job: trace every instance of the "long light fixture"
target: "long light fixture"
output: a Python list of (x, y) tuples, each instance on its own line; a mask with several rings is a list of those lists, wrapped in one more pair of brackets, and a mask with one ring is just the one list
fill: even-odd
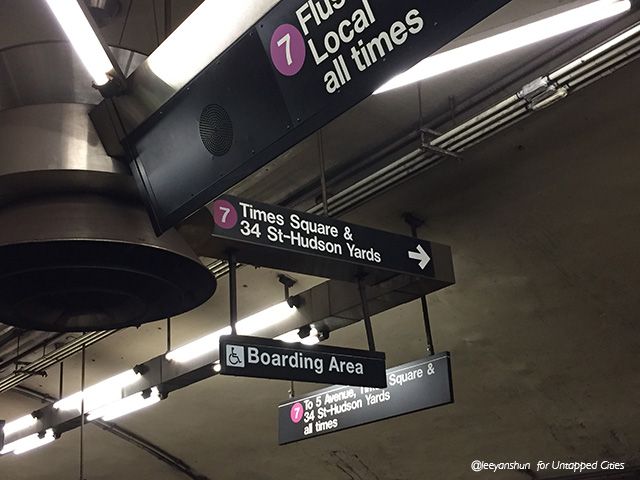
[(10, 422), (8, 422), (4, 425), (3, 430), (5, 437), (22, 430), (24, 430), (34, 425), (38, 421), (30, 413)]
[(48, 429), (42, 437), (35, 433), (35, 439), (33, 435), (21, 440), (25, 440), (30, 439), (27, 441), (22, 443), (14, 448), (13, 453), (19, 455), (43, 446), (48, 444), (54, 441), (55, 437), (54, 433), (52, 429)]
[(110, 82), (109, 74), (114, 72), (114, 67), (110, 59), (77, 0), (45, 0), (50, 8), (82, 62), (98, 87)]
[[(122, 398), (122, 388), (137, 382), (142, 376), (132, 369), (116, 375), (55, 402), (52, 407), (60, 411), (81, 410), (83, 398), (88, 421), (99, 419), (109, 421), (153, 405), (161, 400), (158, 388), (154, 386), (148, 395), (141, 392)], [(259, 312), (237, 322), (236, 326), (238, 334), (249, 335), (282, 322), (294, 315), (297, 310), (286, 302), (282, 302)], [(168, 360), (179, 362), (187, 362), (200, 356), (218, 350), (220, 337), (231, 333), (231, 327), (225, 327), (169, 352), (165, 355)], [(43, 437), (34, 434), (17, 440), (5, 446), (0, 453), (22, 453), (50, 442), (54, 440), (52, 431)], [(4, 425), (4, 432), (14, 432), (28, 428), (37, 420), (30, 415), (26, 415)], [(301, 340), (296, 330), (279, 337), (286, 341), (314, 344), (319, 341), (317, 330), (311, 329), (309, 337)]]
[(150, 55), (147, 61), (150, 70), (161, 80), (175, 89), (179, 89), (194, 77), (225, 50), (276, 4), (279, 0), (205, 0), (163, 43)]
[[(289, 306), (287, 302), (282, 302), (257, 313), (237, 322), (236, 327), (238, 334), (243, 335), (250, 335), (286, 320), (294, 314), (297, 309)], [(205, 354), (217, 351), (219, 347), (219, 340), (222, 335), (231, 335), (231, 327), (225, 327), (171, 351), (167, 353), (165, 358), (169, 360), (181, 363), (187, 362)]]
[(152, 387), (150, 395), (146, 396), (141, 392), (135, 394), (124, 398), (116, 402), (99, 408), (89, 413), (87, 417), (87, 421), (92, 421), (101, 418), (106, 421), (109, 421), (148, 407), (159, 402), (161, 398), (157, 387)]
[(55, 440), (55, 436), (52, 429), (47, 429), (42, 437), (36, 433), (7, 444), (0, 451), (0, 455), (8, 454), (12, 452), (18, 455), (32, 450), (48, 444)]
[(535, 22), (438, 54), (428, 57), (410, 69), (392, 79), (373, 93), (378, 94), (429, 78), (493, 57), (524, 47), (623, 13), (631, 8), (631, 0), (599, 0)]
[(89, 387), (82, 391), (77, 392), (54, 403), (54, 408), (63, 411), (75, 410), (80, 411), (82, 407), (83, 398), (85, 411), (89, 411), (118, 400), (122, 399), (122, 389), (136, 382), (142, 376), (130, 369)]

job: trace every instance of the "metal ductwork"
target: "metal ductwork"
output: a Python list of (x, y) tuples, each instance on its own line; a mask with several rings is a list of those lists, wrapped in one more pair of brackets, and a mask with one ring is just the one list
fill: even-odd
[[(0, 323), (18, 327), (22, 330), (64, 331), (98, 331), (106, 336), (119, 328), (138, 325), (189, 311), (206, 301), (215, 291), (216, 279), (174, 229), (158, 239), (155, 235), (127, 165), (107, 156), (88, 117), (89, 109), (103, 98), (92, 86), (91, 78), (58, 27), (51, 24), (52, 29), (45, 28), (33, 32), (28, 43), (21, 41), (18, 35), (6, 36), (0, 52), (0, 77), (9, 80), (0, 84)], [(126, 76), (144, 60), (145, 56), (123, 48), (112, 48), (112, 54)], [(120, 1), (86, 1), (89, 9), (102, 24), (118, 13)], [(31, 350), (30, 333), (25, 331), (20, 354)], [(82, 337), (81, 343), (89, 343), (100, 335), (90, 333)]]
[(157, 238), (126, 166), (106, 155), (90, 123), (87, 104), (49, 104), (24, 106), (0, 112), (0, 306), (0, 322), (26, 329), (53, 331), (75, 331), (106, 330), (141, 324), (186, 312), (200, 305), (212, 295), (216, 287), (216, 280), (174, 229)]

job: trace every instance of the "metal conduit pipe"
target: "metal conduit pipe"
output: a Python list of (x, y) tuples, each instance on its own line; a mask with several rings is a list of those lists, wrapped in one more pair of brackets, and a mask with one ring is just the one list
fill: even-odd
[(450, 139), (460, 135), (464, 135), (467, 130), (479, 123), (482, 123), (491, 118), (496, 114), (509, 107), (520, 100), (517, 95), (512, 95), (512, 96), (500, 102), (494, 106), (477, 115), (471, 119), (452, 129), (432, 141), (431, 144), (445, 148), (444, 143)]
[(620, 55), (601, 65), (597, 69), (589, 70), (581, 76), (573, 79), (566, 84), (571, 88), (576, 88), (576, 86), (583, 88), (592, 83), (590, 79), (594, 77), (598, 78), (602, 78), (601, 73), (609, 74), (627, 64), (631, 61), (633, 61), (640, 51), (640, 46), (636, 46), (633, 50), (621, 53)]
[(3, 361), (0, 365), (0, 372), (9, 367), (15, 365), (19, 361), (28, 356), (40, 351), (57, 340), (66, 335), (64, 334), (52, 334), (44, 332), (37, 332), (46, 337), (44, 341), (40, 341), (30, 347), (26, 344), (24, 348), (21, 346), (20, 352), (9, 359)]
[(9, 356), (13, 356), (20, 354), (37, 345), (43, 346), (47, 343), (47, 339), (55, 335), (50, 332), (46, 332), (34, 330), (22, 331), (19, 328), (16, 333), (15, 341), (12, 342), (0, 347), (0, 361), (6, 360)]
[(4, 379), (0, 380), (0, 393), (8, 390), (14, 387), (30, 377), (35, 373), (43, 371), (74, 354), (82, 350), (83, 346), (89, 346), (109, 336), (118, 330), (107, 330), (109, 331), (94, 332), (85, 334), (60, 348), (45, 355), (41, 358), (22, 367), (18, 370)]
[(461, 139), (467, 139), (477, 132), (485, 130), (503, 117), (508, 116), (522, 107), (524, 102), (515, 95), (513, 101), (510, 100), (504, 107), (500, 105), (486, 112), (488, 114), (483, 118), (474, 118), (471, 122), (467, 122), (462, 125), (463, 129), (458, 133), (450, 136), (443, 141), (440, 136), (431, 142), (434, 145), (445, 149), (449, 149)]

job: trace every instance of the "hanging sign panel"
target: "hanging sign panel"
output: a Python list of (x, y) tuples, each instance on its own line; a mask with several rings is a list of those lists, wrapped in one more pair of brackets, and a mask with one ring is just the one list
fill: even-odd
[(385, 353), (317, 345), (311, 346), (289, 343), (265, 338), (235, 335), (220, 337), (220, 352), (221, 374), (227, 375), (321, 383), (345, 384), (372, 387), (386, 387), (385, 362)]
[(211, 215), (210, 240), (200, 251), (213, 258), (226, 258), (227, 252), (234, 251), (239, 262), (336, 279), (351, 281), (365, 274), (374, 279), (381, 279), (389, 272), (407, 274), (431, 280), (441, 288), (454, 284), (452, 256), (450, 247), (436, 243), (352, 224), (329, 218), (229, 196), (223, 195), (214, 201), (209, 208)]
[(445, 352), (387, 370), (387, 389), (374, 389), (363, 387), (329, 387), (283, 403), (278, 407), (279, 444), (286, 444), (302, 440), (439, 406), (453, 403), (453, 391), (451, 376), (450, 354)]
[(386, 81), (416, 64), (504, 5), (509, 0), (437, 0), (417, 2), (413, 0), (282, 0), (148, 120), (130, 134), (125, 143), (134, 158), (133, 171), (149, 205), (157, 232), (165, 231), (370, 95)]

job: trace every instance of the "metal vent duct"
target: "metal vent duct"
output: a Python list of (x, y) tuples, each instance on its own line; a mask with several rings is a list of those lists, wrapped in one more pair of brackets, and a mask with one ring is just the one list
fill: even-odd
[(107, 156), (99, 143), (88, 117), (88, 106), (76, 104), (51, 104), (26, 106), (0, 112), (0, 305), (0, 322), (28, 329), (52, 331), (76, 331), (105, 330), (140, 324), (176, 315), (197, 307), (212, 295), (216, 286), (216, 279), (199, 260), (175, 230), (157, 238), (138, 196), (134, 183), (125, 166)]

